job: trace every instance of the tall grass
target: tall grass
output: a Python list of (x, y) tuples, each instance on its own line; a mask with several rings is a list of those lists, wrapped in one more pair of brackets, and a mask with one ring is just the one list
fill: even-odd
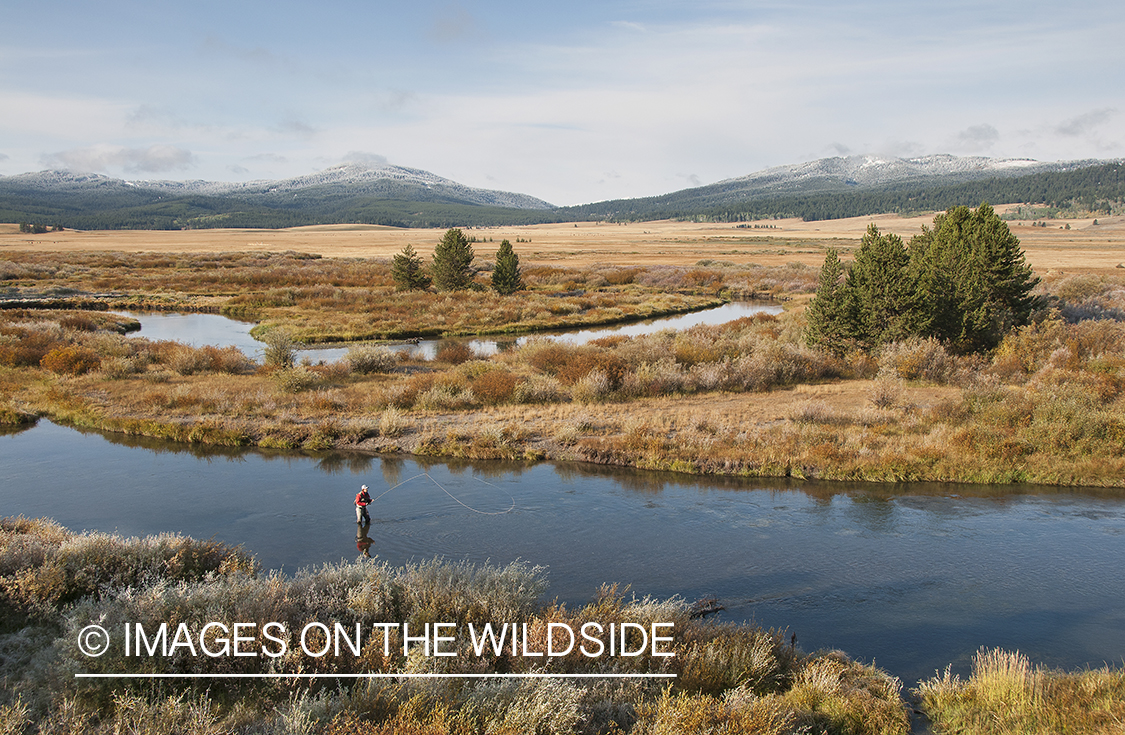
[(1106, 733), (1121, 732), (1125, 717), (1125, 670), (1104, 668), (1074, 673), (1065, 673), (1034, 666), (1025, 655), (1015, 652), (982, 649), (974, 656), (971, 675), (966, 681), (946, 670), (943, 674), (922, 682), (917, 691), (924, 709), (938, 731), (944, 733), (987, 733), (991, 735), (1053, 735), (1057, 733)]
[[(627, 597), (612, 586), (603, 587), (588, 604), (573, 608), (542, 601), (548, 583), (544, 569), (521, 562), (498, 566), (432, 560), (396, 567), (370, 559), (324, 565), (289, 576), (259, 573), (240, 553), (224, 552), (238, 563), (215, 563), (217, 550), (189, 539), (171, 542), (165, 537), (130, 540), (96, 534), (74, 535), (48, 520), (4, 519), (0, 559), (0, 580), (7, 584), (75, 548), (85, 551), (67, 556), (68, 577), (101, 580), (62, 595), (56, 582), (18, 588), (39, 615), (0, 641), (13, 656), (3, 665), (10, 699), (0, 702), (0, 731), (23, 733), (216, 733), (220, 732), (391, 733), (576, 733), (739, 732), (768, 725), (767, 732), (905, 733), (909, 727), (896, 680), (879, 671), (850, 661), (838, 653), (808, 655), (786, 644), (781, 632), (692, 621), (685, 601)], [(77, 632), (92, 620), (113, 631), (129, 621), (153, 631), (162, 622), (196, 629), (211, 620), (259, 623), (279, 621), (295, 631), (309, 621), (336, 621), (348, 628), (383, 622), (409, 623), (416, 631), (424, 622), (527, 623), (530, 649), (542, 650), (550, 623), (670, 623), (672, 657), (588, 658), (576, 652), (547, 661), (488, 650), (478, 658), (464, 639), (458, 658), (403, 656), (398, 638), (387, 655), (380, 641), (364, 647), (359, 656), (319, 659), (291, 653), (272, 659), (193, 656), (181, 648), (170, 657), (124, 656), (119, 647), (96, 659), (83, 656), (76, 647)], [(75, 680), (73, 671), (130, 673), (393, 672), (531, 672), (584, 673), (665, 672), (679, 675), (675, 681), (578, 679), (545, 681), (450, 680), (344, 681), (323, 689), (315, 684), (233, 680), (219, 689), (199, 680)], [(182, 554), (163, 553), (170, 548), (201, 550), (192, 572)], [(60, 576), (36, 570), (42, 580)]]

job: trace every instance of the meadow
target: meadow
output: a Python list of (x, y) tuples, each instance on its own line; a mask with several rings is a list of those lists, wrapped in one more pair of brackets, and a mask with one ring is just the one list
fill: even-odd
[[(111, 303), (211, 300), (210, 308), (258, 313), (265, 320), (266, 360), (258, 365), (233, 349), (199, 348), (122, 336), (127, 320), (99, 311), (0, 309), (0, 361), (5, 399), (3, 420), (15, 424), (41, 414), (75, 425), (190, 442), (314, 450), (341, 448), (469, 457), (579, 460), (696, 473), (887, 481), (1025, 482), (1113, 486), (1125, 484), (1124, 356), (1125, 279), (1119, 270), (1047, 271), (1038, 289), (1048, 305), (1032, 324), (1012, 333), (989, 355), (953, 355), (934, 340), (911, 340), (839, 358), (804, 346), (804, 310), (818, 270), (801, 264), (765, 266), (703, 260), (689, 266), (527, 267), (528, 291), (506, 298), (482, 291), (455, 296), (420, 292), (407, 299), (388, 285), (386, 261), (271, 255), (30, 254), (11, 250), (0, 261), (14, 290), (75, 299), (82, 283), (91, 291), (118, 290)], [(733, 293), (767, 294), (785, 302), (785, 313), (638, 337), (609, 337), (580, 346), (537, 339), (487, 359), (451, 342), (431, 360), (370, 345), (354, 345), (342, 361), (302, 365), (294, 342), (331, 339), (349, 320), (383, 323), (365, 309), (376, 301), (393, 322), (394, 303), (421, 299), (403, 318), (434, 322), (453, 314), (479, 331), (510, 329), (541, 300), (560, 311), (559, 319), (614, 317), (682, 299), (721, 299)], [(265, 304), (261, 294), (285, 294), (293, 305)]]

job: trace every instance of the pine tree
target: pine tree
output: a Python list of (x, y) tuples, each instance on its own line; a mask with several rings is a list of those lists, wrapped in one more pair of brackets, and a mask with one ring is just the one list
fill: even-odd
[(844, 268), (835, 249), (829, 248), (819, 276), (817, 291), (806, 312), (807, 325), (805, 335), (806, 342), (810, 347), (819, 348), (840, 356), (848, 352), (854, 343), (853, 325), (849, 323), (846, 296), (842, 283)]
[(953, 208), (935, 217), (933, 229), (925, 229), (911, 241), (911, 271), (915, 279), (913, 332), (921, 336), (934, 337), (948, 343), (958, 352), (972, 352), (993, 349), (1011, 328), (1027, 324), (1040, 301), (1030, 293), (1038, 281), (1025, 259), (1018, 240), (989, 205), (983, 204), (974, 212), (963, 206)]
[(412, 245), (407, 244), (400, 253), (395, 255), (392, 262), (392, 277), (397, 291), (424, 290), (429, 287), (431, 280), (424, 270), (424, 265), (421, 256), (416, 253)]
[(853, 327), (853, 335), (859, 344), (867, 348), (875, 347), (907, 336), (910, 317), (910, 286), (907, 269), (909, 257), (901, 238), (892, 234), (882, 235), (875, 225), (870, 224), (844, 283), (844, 308), (849, 314), (849, 321)]
[(515, 254), (509, 241), (505, 238), (501, 243), (496, 256), (496, 261), (491, 278), (491, 286), (498, 294), (509, 295), (523, 288), (518, 255)]
[(435, 249), (431, 270), (434, 284), (439, 291), (452, 291), (469, 289), (472, 285), (473, 270), (471, 265), (475, 256), (472, 248), (462, 231), (456, 227), (447, 231)]

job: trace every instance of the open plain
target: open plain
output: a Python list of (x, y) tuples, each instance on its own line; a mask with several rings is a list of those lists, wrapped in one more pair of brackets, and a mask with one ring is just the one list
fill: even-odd
[[(690, 266), (705, 259), (743, 264), (778, 265), (795, 262), (819, 267), (827, 247), (846, 251), (857, 246), (869, 223), (875, 223), (882, 232), (896, 234), (907, 240), (932, 223), (933, 213), (908, 217), (890, 214), (836, 220), (804, 222), (798, 219), (766, 220), (755, 223), (703, 223), (669, 220), (620, 224), (593, 222), (465, 229), (466, 234), (478, 240), (473, 244), (479, 258), (492, 258), (502, 239), (511, 240), (523, 263), (585, 267), (593, 264)], [(408, 244), (428, 259), (445, 230), (409, 229), (369, 225), (312, 226), (278, 230), (215, 229), (176, 231), (65, 231), (33, 235), (21, 234), (13, 223), (0, 225), (0, 250), (17, 249), (66, 252), (89, 251), (214, 253), (291, 251), (333, 257), (390, 258)], [(1097, 219), (1043, 220), (1044, 227), (1028, 221), (1009, 221), (1009, 226), (1021, 242), (1031, 265), (1040, 273), (1053, 269), (1080, 272), (1107, 272), (1125, 263), (1125, 216)], [(1010, 207), (996, 206), (1001, 215)]]

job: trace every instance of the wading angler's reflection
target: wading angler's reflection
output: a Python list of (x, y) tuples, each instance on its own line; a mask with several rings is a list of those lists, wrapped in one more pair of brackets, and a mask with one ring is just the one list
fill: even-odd
[(361, 524), (357, 526), (356, 539), (356, 547), (364, 558), (371, 558), (370, 548), (373, 543), (373, 539), (367, 534), (370, 527), (370, 520), (368, 519), (367, 523)]

